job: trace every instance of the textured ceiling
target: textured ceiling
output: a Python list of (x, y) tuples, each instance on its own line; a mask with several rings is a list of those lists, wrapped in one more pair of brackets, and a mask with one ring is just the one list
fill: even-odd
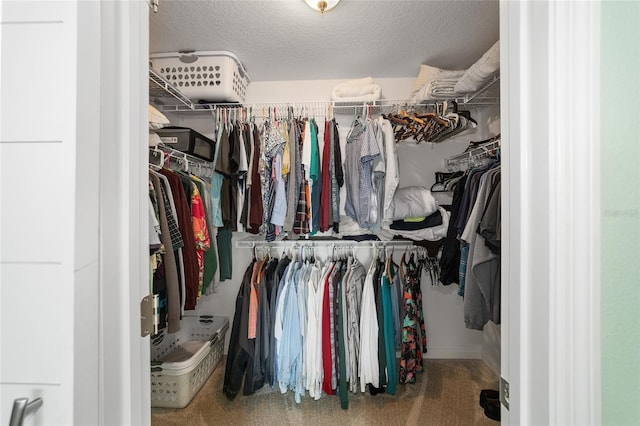
[(408, 0), (342, 0), (336, 8), (323, 16), (311, 9), (301, 0), (260, 1), (184, 0), (161, 0), (158, 13), (150, 13), (150, 53), (190, 50), (227, 50), (235, 53), (244, 65), (252, 81), (342, 79), (365, 77), (391, 78), (416, 77), (421, 63), (448, 69), (465, 69), (477, 60), (499, 37), (499, 1)]

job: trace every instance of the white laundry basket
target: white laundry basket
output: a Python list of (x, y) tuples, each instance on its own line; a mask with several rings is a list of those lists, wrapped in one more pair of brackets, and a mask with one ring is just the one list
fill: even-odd
[(249, 78), (241, 62), (233, 53), (225, 51), (199, 51), (183, 53), (162, 53), (149, 55), (152, 69), (190, 99), (196, 101), (242, 103), (245, 99), (247, 88), (250, 82)]
[(164, 330), (151, 340), (151, 407), (182, 408), (186, 407), (207, 380), (222, 358), (225, 335), (229, 326), (227, 317), (199, 316), (185, 317), (181, 320), (181, 330), (174, 334), (167, 334)]

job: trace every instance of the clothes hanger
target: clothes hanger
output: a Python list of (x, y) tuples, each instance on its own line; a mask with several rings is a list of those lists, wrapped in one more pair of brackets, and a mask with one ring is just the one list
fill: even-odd
[(450, 190), (446, 184), (451, 180), (463, 176), (464, 173), (460, 171), (454, 171), (452, 172), (435, 172), (435, 177), (436, 181), (430, 188), (431, 192), (449, 192)]
[(478, 124), (476, 120), (471, 117), (471, 115), (470, 111), (466, 110), (459, 110), (458, 108), (458, 104), (455, 100), (451, 101), (451, 102), (453, 106), (453, 112), (465, 117), (468, 120), (477, 126)]
[(153, 147), (151, 150), (152, 157), (159, 158), (159, 164), (155, 164), (151, 162), (148, 164), (153, 168), (160, 169), (164, 167), (165, 159), (165, 153), (156, 147)]

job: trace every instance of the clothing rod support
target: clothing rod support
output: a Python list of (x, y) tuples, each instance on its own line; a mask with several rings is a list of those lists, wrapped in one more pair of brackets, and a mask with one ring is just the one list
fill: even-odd
[(494, 153), (501, 145), (501, 138), (482, 145), (477, 146), (466, 152), (452, 156), (446, 160), (446, 166), (449, 167), (453, 166), (459, 163), (469, 162), (475, 159), (487, 157)]

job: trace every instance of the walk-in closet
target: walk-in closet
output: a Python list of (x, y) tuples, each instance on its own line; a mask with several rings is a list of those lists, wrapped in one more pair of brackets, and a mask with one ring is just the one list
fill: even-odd
[(629, 258), (638, 202), (621, 182), (633, 181), (634, 121), (612, 118), (622, 103), (635, 112), (632, 96), (638, 6), (633, 2), (363, 1), (249, 1), (195, 0), (81, 1), (0, 0), (0, 320), (1, 326), (0, 423), (13, 425), (126, 424), (495, 424), (498, 416), (504, 424), (635, 424), (636, 381), (631, 380), (637, 346), (629, 328), (634, 281), (616, 260)]
[[(165, 425), (196, 421), (249, 424), (308, 421), (351, 424), (354, 414), (365, 424), (490, 424), (499, 418), (500, 336), (500, 148), (500, 80), (499, 11), (497, 2), (365, 2), (342, 0), (331, 10), (317, 11), (303, 2), (160, 2), (150, 16), (150, 191), (159, 230), (151, 270), (155, 315), (151, 343), (152, 424)], [(175, 201), (198, 211), (181, 230), (191, 241), (187, 244), (172, 234), (168, 194), (173, 190)], [(187, 202), (178, 201), (181, 180)]]

